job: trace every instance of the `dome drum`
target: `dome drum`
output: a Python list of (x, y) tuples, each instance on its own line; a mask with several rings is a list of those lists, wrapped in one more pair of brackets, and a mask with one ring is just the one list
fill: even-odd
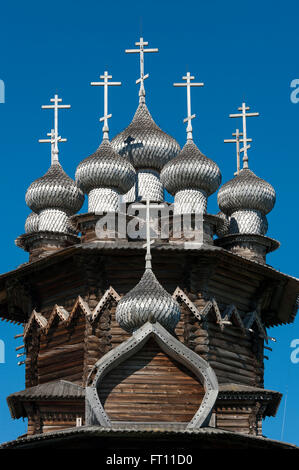
[(111, 188), (95, 188), (90, 191), (88, 195), (88, 212), (100, 213), (105, 212), (115, 212), (118, 210), (119, 206), (120, 195), (117, 189)]
[(164, 198), (164, 192), (159, 173), (157, 171), (149, 169), (137, 170), (136, 181), (135, 186), (125, 196), (125, 202), (144, 201), (148, 200), (155, 202), (163, 202)]
[(253, 234), (266, 235), (268, 228), (268, 224), (267, 219), (260, 211), (241, 210), (233, 213), (230, 218), (230, 224), (229, 233), (234, 234), (238, 233), (249, 234)]
[(229, 234), (222, 237), (214, 240), (215, 245), (223, 248), (235, 254), (259, 263), (264, 264), (266, 263), (266, 255), (269, 253), (274, 251), (279, 248), (280, 244), (279, 242), (266, 236), (258, 234), (248, 233), (237, 233), (235, 234)]
[(57, 209), (46, 209), (41, 211), (39, 215), (38, 230), (43, 231), (57, 232), (68, 233), (69, 231), (69, 222), (68, 215), (64, 211)]
[(205, 191), (198, 190), (192, 189), (188, 189), (179, 191), (175, 194), (174, 203), (174, 214), (184, 214), (201, 213), (205, 214), (207, 209), (207, 195)]
[(31, 212), (28, 216), (25, 222), (25, 233), (30, 233), (37, 232), (38, 230), (38, 223), (39, 217), (37, 213)]

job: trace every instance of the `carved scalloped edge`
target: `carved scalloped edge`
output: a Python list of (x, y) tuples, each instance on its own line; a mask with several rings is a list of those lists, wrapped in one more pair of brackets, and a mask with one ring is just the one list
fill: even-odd
[(110, 287), (104, 294), (98, 303), (94, 310), (91, 310), (86, 302), (82, 298), (81, 296), (78, 296), (72, 309), (70, 313), (62, 306), (55, 304), (48, 320), (40, 313), (39, 313), (34, 310), (25, 326), (24, 331), (24, 339), (25, 339), (34, 323), (35, 320), (43, 333), (48, 334), (51, 326), (57, 316), (60, 318), (61, 322), (65, 323), (66, 326), (71, 325), (70, 324), (78, 309), (89, 319), (91, 323), (93, 322), (110, 299), (112, 299), (118, 302), (120, 299), (120, 297), (116, 291), (110, 286)]
[[(195, 305), (188, 297), (181, 288), (177, 287), (172, 296), (175, 299), (181, 299), (198, 320), (201, 322), (212, 315), (219, 326), (223, 330), (225, 326), (233, 324), (241, 329), (243, 333), (250, 332), (254, 323), (256, 324), (260, 334), (268, 343), (268, 337), (258, 312), (254, 311), (247, 313), (243, 320), (237, 308), (232, 304), (227, 307), (222, 315), (215, 298), (210, 299), (203, 308), (199, 311)], [(112, 299), (118, 302), (121, 298), (117, 292), (111, 286), (106, 291), (96, 306), (92, 311), (80, 295), (76, 300), (74, 306), (69, 314), (64, 307), (56, 304), (53, 309), (48, 320), (40, 313), (33, 311), (24, 329), (24, 340), (35, 322), (43, 333), (48, 334), (51, 326), (57, 315), (67, 327), (71, 323), (74, 316), (78, 309), (85, 315), (91, 323), (95, 321), (99, 314), (108, 302)]]
[(234, 304), (228, 305), (222, 315), (215, 297), (211, 298), (201, 310), (198, 310), (195, 305), (181, 289), (178, 286), (173, 293), (173, 298), (177, 299), (181, 299), (198, 320), (202, 322), (210, 316), (213, 315), (216, 322), (220, 327), (223, 330), (225, 326), (233, 324), (241, 329), (244, 335), (247, 332), (251, 332), (251, 327), (255, 322), (260, 334), (266, 342), (268, 342), (268, 338), (266, 330), (257, 311), (253, 311), (246, 314), (243, 320), (237, 308)]

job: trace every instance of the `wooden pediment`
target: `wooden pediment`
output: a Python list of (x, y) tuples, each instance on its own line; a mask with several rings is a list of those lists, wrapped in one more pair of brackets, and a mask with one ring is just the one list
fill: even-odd
[(208, 421), (218, 393), (218, 384), (217, 379), (212, 369), (207, 362), (176, 339), (158, 323), (153, 324), (148, 322), (140, 328), (126, 341), (109, 352), (96, 363), (89, 377), (94, 377), (91, 383), (87, 383), (86, 394), (86, 423), (110, 427), (117, 422), (129, 421), (134, 422), (176, 422), (185, 423), (187, 428), (199, 427)]

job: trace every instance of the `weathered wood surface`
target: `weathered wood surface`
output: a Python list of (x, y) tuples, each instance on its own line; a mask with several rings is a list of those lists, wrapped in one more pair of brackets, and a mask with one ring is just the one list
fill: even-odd
[(86, 320), (84, 316), (80, 314), (75, 320), (74, 324), (69, 328), (65, 327), (63, 323), (53, 324), (48, 334), (41, 336), (40, 349), (37, 362), (38, 383), (44, 383), (52, 380), (63, 379), (69, 379), (71, 376), (76, 383), (82, 383), (84, 368), (84, 337), (86, 325)]
[[(26, 387), (62, 378), (84, 385), (88, 375), (98, 359), (130, 337), (118, 324), (115, 319), (116, 302), (110, 301), (102, 310), (95, 322), (91, 324), (84, 314), (79, 312), (68, 327), (56, 318), (47, 335), (32, 334), (28, 346), (26, 364)], [(114, 371), (113, 380), (106, 380), (106, 403), (114, 419), (132, 419), (137, 407), (140, 411), (139, 420), (188, 420), (192, 418), (202, 397), (193, 381), (181, 374), (158, 355), (142, 367), (143, 361), (147, 362), (147, 356), (141, 353), (133, 365), (126, 365), (127, 378), (123, 378), (123, 373)], [(55, 304), (61, 305), (70, 313), (79, 294), (93, 310), (110, 284), (122, 296), (136, 285), (144, 272), (144, 254), (108, 254), (102, 257), (93, 254), (70, 260), (63, 265), (51, 266), (33, 280), (37, 309), (48, 319)], [(172, 294), (179, 285), (200, 311), (212, 296), (216, 299), (222, 312), (227, 305), (235, 304), (241, 314), (251, 311), (259, 300), (262, 277), (257, 273), (233, 269), (230, 265), (220, 264), (216, 267), (208, 259), (200, 263), (191, 257), (179, 254), (167, 255), (161, 253), (153, 258), (153, 266), (156, 276), (166, 290)], [(220, 383), (230, 382), (248, 385), (263, 386), (263, 370), (262, 347), (256, 333), (243, 334), (240, 328), (227, 325), (222, 331), (211, 314), (206, 321), (200, 322), (181, 302), (181, 318), (175, 331), (177, 339), (206, 359), (214, 369)], [(56, 416), (45, 425), (45, 430), (63, 426)], [(242, 416), (242, 432), (249, 432), (246, 415)], [(228, 427), (225, 411), (225, 417), (219, 416), (219, 422)], [(235, 411), (231, 409), (228, 413), (234, 422)], [(56, 403), (57, 411), (62, 411), (61, 404)], [(34, 429), (31, 420), (28, 428)], [(181, 387), (187, 387), (182, 394)], [(115, 418), (118, 413), (121, 418)]]
[(254, 413), (255, 416), (255, 410), (251, 407), (243, 407), (237, 406), (233, 408), (217, 408), (216, 413), (216, 426), (227, 431), (234, 432), (239, 432), (239, 433), (256, 435), (258, 432), (258, 424), (256, 419), (252, 419)]
[(178, 363), (167, 356), (153, 340), (149, 340), (142, 350), (119, 365), (105, 376), (99, 387), (99, 395), (107, 413), (112, 420), (133, 421), (173, 421), (186, 422), (190, 421), (200, 405), (204, 394), (203, 386), (192, 373)]

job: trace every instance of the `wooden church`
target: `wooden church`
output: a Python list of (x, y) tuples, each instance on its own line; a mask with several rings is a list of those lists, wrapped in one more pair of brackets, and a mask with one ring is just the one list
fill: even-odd
[[(200, 86), (188, 72), (176, 86), (187, 87), (187, 140), (182, 149), (176, 140), (161, 130), (154, 121), (146, 105), (144, 82), (144, 53), (156, 52), (141, 37), (135, 48), (125, 52), (140, 54), (139, 103), (132, 122), (116, 137), (109, 140), (108, 87), (118, 85), (106, 71), (94, 85), (104, 87), (103, 139), (97, 150), (78, 165), (74, 181), (65, 173), (59, 161), (59, 148), (58, 111), (67, 107), (57, 95), (44, 107), (54, 110), (54, 127), (43, 142), (51, 143), (51, 165), (46, 174), (32, 183), (26, 192), (26, 202), (32, 211), (26, 220), (25, 233), (17, 238), (16, 245), (29, 253), (29, 261), (0, 277), (0, 318), (25, 326), (17, 350), (25, 367), (25, 389), (12, 394), (7, 399), (12, 419), (28, 419), (27, 433), (14, 441), (0, 445), (1, 449), (72, 448), (116, 449), (172, 448), (195, 449), (274, 449), (295, 447), (263, 437), (263, 418), (275, 416), (281, 400), (281, 393), (264, 388), (264, 358), (270, 349), (267, 328), (293, 322), (296, 314), (299, 289), (299, 281), (267, 265), (266, 255), (279, 247), (279, 242), (266, 236), (268, 225), (266, 217), (275, 204), (275, 191), (271, 185), (254, 174), (248, 164), (247, 117), (256, 116), (245, 103), (230, 117), (242, 119), (243, 129), (234, 133), (231, 141), (236, 143), (238, 165), (234, 177), (221, 186), (221, 173), (216, 163), (202, 154), (194, 142), (192, 132), (191, 87)], [(207, 198), (217, 191), (220, 211), (216, 216), (207, 213)], [(79, 214), (85, 195), (88, 199), (88, 212)], [(165, 202), (165, 189), (173, 198), (173, 203)]]

